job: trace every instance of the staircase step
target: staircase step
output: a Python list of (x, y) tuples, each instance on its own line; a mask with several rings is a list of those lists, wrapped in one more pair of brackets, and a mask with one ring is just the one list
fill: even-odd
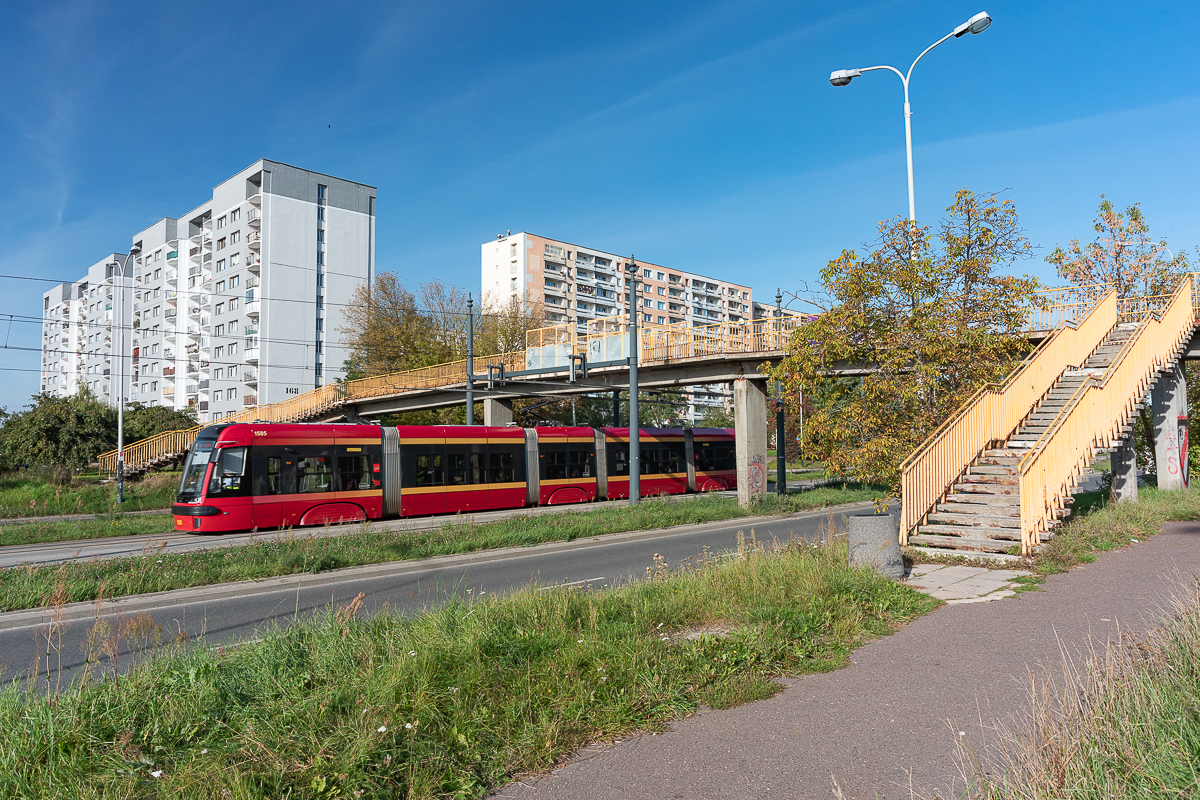
[(984, 515), (988, 518), (1002, 518), (1014, 520), (1019, 520), (1019, 504), (1006, 505), (974, 503), (942, 502), (938, 504), (936, 513), (943, 513), (969, 515)]
[(1011, 465), (1006, 464), (1002, 465), (998, 464), (979, 464), (969, 468), (969, 475), (985, 475), (1008, 476), (1017, 474), (1017, 470), (1018, 458), (1008, 459), (1013, 462)]
[(981, 457), (990, 458), (995, 458), (1006, 459), (1010, 458), (1018, 460), (1026, 454), (1022, 451), (1018, 451), (1009, 449), (985, 449)]
[(918, 532), (924, 534), (953, 536), (958, 537), (1011, 541), (1020, 539), (1020, 528), (1002, 528), (967, 525), (934, 524), (918, 526)]
[(993, 495), (1008, 496), (1014, 498), (1018, 498), (1018, 489), (1016, 484), (993, 484), (971, 483), (960, 482), (954, 487), (958, 493), (977, 495)]
[(976, 505), (990, 505), (1019, 507), (1020, 500), (1017, 494), (1000, 495), (977, 492), (963, 493), (958, 492), (947, 495), (946, 503), (958, 503)]
[(944, 548), (960, 551), (977, 551), (1002, 553), (1012, 547), (1014, 543), (1010, 541), (950, 536), (918, 534), (908, 536), (909, 545), (921, 545)]
[(928, 515), (929, 522), (941, 525), (949, 525), (973, 528), (1005, 529), (1019, 531), (1020, 521), (1019, 516), (984, 516), (967, 513), (953, 513), (939, 510)]
[(1019, 477), (1014, 473), (1007, 473), (1005, 474), (989, 474), (981, 475), (969, 474), (965, 476), (959, 481), (959, 485), (969, 484), (972, 486), (1017, 486), (1019, 483)]

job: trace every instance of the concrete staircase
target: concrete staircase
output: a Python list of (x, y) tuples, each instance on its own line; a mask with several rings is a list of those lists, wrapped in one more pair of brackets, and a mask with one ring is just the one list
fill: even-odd
[[(1124, 323), (1112, 329), (1080, 369), (1065, 371), (1002, 448), (984, 450), (913, 535), (908, 536), (909, 545), (946, 551), (950, 554), (1004, 560), (1017, 558), (1021, 545), (1019, 465), (1021, 459), (1048, 428), (1089, 374), (1102, 375), (1136, 330), (1136, 323)], [(1124, 430), (1132, 431), (1132, 420), (1124, 420)], [(1043, 539), (1052, 538), (1053, 531), (1042, 534)]]

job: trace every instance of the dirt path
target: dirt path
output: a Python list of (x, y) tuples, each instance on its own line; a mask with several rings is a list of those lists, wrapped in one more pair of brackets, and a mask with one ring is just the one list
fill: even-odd
[(672, 733), (637, 737), (610, 747), (590, 749), (547, 777), (507, 787), (496, 796), (508, 800), (671, 798), (831, 798), (834, 774), (847, 798), (956, 797), (965, 789), (954, 754), (959, 730), (974, 749), (986, 753), (991, 728), (1022, 708), (1028, 699), (1029, 673), (1046, 664), (1057, 671), (1063, 653), (1079, 654), (1092, 636), (1098, 645), (1117, 634), (1117, 624), (1138, 631), (1152, 625), (1181, 576), (1200, 575), (1200, 522), (1167, 524), (1159, 535), (1127, 549), (1100, 555), (1097, 562), (1048, 579), (1041, 590), (994, 602), (947, 606), (855, 652), (851, 668), (797, 679), (773, 699), (722, 712), (707, 712), (678, 722)]

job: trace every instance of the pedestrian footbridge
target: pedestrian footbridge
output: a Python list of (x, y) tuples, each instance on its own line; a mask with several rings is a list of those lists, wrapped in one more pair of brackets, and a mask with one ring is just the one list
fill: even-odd
[[(1188, 276), (1168, 295), (1119, 299), (1106, 285), (1047, 290), (1028, 316), (1027, 331), (1037, 347), (1001, 384), (984, 386), (913, 453), (903, 465), (900, 538), (904, 544), (980, 554), (1033, 553), (1069, 512), (1072, 492), (1098, 453), (1112, 450), (1116, 491), (1136, 493), (1131, 451), (1133, 418), (1148, 402), (1153, 404), (1160, 487), (1187, 486), (1186, 396), (1181, 361), (1200, 356), (1192, 342), (1197, 318), (1195, 276)], [(591, 321), (585, 335), (568, 325), (530, 331), (524, 351), (476, 357), (469, 387), (465, 360), (325, 386), (278, 403), (253, 406), (220, 422), (310, 422), (360, 419), (367, 416), (464, 404), (468, 387), (484, 404), (486, 425), (510, 421), (512, 398), (625, 391), (629, 381), (628, 333), (622, 320)], [(649, 326), (639, 332), (637, 363), (642, 390), (733, 382), (738, 433), (738, 467), (766, 462), (766, 376), (760, 366), (783, 355), (788, 336), (809, 319), (800, 315), (707, 326)], [(126, 471), (134, 475), (172, 464), (185, 454), (202, 426), (160, 434), (124, 448)], [(101, 470), (116, 472), (117, 451), (101, 455)], [(862, 375), (869, 367), (842, 364), (836, 372)]]

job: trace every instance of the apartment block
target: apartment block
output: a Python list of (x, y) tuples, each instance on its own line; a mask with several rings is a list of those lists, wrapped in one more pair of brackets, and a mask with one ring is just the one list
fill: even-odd
[[(574, 322), (581, 333), (589, 320), (627, 314), (625, 266), (629, 258), (524, 232), (503, 234), (481, 246), (481, 284), (485, 302), (503, 302), (512, 296), (543, 305), (547, 321), (554, 323)], [(746, 286), (677, 269), (671, 269), (637, 259), (644, 288), (639, 302), (643, 322), (655, 325), (687, 324), (692, 326), (751, 320), (754, 290)]]
[(374, 279), (375, 187), (262, 159), (214, 188), (210, 199), (178, 218), (166, 217), (134, 235), (127, 268), (121, 273), (127, 254), (113, 253), (93, 265), (79, 282), (57, 285), (43, 296), (42, 391), (66, 396), (85, 386), (111, 405), (118, 401), (117, 375), (123, 375), (126, 400), (181, 409), (195, 407), (201, 422), (217, 420), (248, 407), (283, 400), (339, 378), (347, 353), (338, 341), (337, 328), (355, 289)]

